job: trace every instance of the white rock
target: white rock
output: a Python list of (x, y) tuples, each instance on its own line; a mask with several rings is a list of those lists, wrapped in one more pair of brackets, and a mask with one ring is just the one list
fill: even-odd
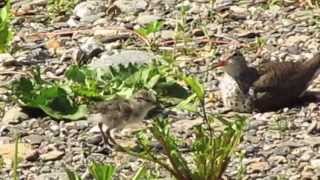
[(320, 168), (320, 159), (314, 159), (310, 161), (311, 166), (314, 168)]
[(55, 150), (53, 150), (49, 152), (44, 154), (40, 155), (40, 158), (44, 161), (53, 161), (61, 158), (65, 153), (61, 151)]
[(7, 111), (2, 119), (2, 123), (7, 124), (13, 124), (18, 123), (22, 120), (24, 120), (28, 118), (28, 115), (22, 112), (20, 107), (14, 106), (16, 107), (14, 107)]

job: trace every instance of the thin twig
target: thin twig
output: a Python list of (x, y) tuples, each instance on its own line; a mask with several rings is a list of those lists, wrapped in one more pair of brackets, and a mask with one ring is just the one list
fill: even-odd
[(205, 107), (205, 98), (201, 99), (203, 100), (199, 100), (202, 102), (200, 102), (203, 114), (203, 117), (205, 121), (208, 126), (210, 137), (213, 137), (213, 129), (212, 129), (207, 115)]

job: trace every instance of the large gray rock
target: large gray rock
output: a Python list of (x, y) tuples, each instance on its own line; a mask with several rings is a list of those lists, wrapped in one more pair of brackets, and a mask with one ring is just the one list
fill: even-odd
[(145, 10), (146, 10), (148, 3), (146, 1), (142, 0), (119, 0), (114, 3), (117, 7), (119, 7), (122, 13), (123, 11), (126, 14), (133, 14), (141, 12)]
[(156, 15), (151, 15), (145, 14), (143, 15), (139, 15), (137, 19), (136, 18), (136, 23), (140, 24), (141, 25), (145, 25), (156, 21), (161, 20), (161, 17)]
[(3, 118), (2, 119), (2, 123), (5, 124), (16, 124), (23, 120), (27, 119), (28, 117), (28, 115), (23, 112), (21, 108), (16, 106), (17, 107), (13, 107), (5, 113)]
[(89, 67), (94, 68), (94, 69), (99, 68), (106, 69), (111, 66), (117, 66), (121, 64), (125, 66), (126, 66), (131, 63), (132, 64), (144, 64), (151, 63), (154, 58), (157, 57), (153, 54), (145, 51), (131, 50), (123, 50), (118, 53), (110, 54), (111, 53), (106, 53), (102, 54), (101, 58), (98, 59), (89, 64)]
[(105, 8), (104, 3), (101, 2), (103, 1), (90, 0), (89, 1), (85, 1), (80, 3), (75, 7), (74, 11), (74, 15), (80, 18), (81, 21), (89, 22), (93, 22), (104, 13), (105, 13)]

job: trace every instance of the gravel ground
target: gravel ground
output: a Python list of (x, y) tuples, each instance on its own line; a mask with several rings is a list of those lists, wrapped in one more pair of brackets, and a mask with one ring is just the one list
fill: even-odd
[[(320, 9), (312, 8), (287, 0), (278, 5), (260, 1), (246, 1), (218, 0), (214, 3), (207, 0), (117, 0), (113, 3), (95, 0), (82, 1), (74, 9), (71, 16), (56, 16), (54, 22), (48, 21), (47, 0), (13, 0), (13, 8), (16, 16), (13, 21), (16, 32), (13, 47), (18, 50), (11, 54), (0, 54), (0, 80), (5, 83), (25, 75), (27, 71), (39, 65), (48, 79), (61, 78), (66, 68), (75, 61), (90, 65), (114, 63), (116, 59), (147, 62), (154, 55), (142, 52), (143, 42), (132, 34), (132, 30), (156, 20), (164, 20), (165, 28), (158, 33), (160, 49), (184, 49), (184, 53), (180, 53), (177, 58), (181, 67), (188, 67), (188, 73), (194, 73), (203, 80), (209, 95), (207, 109), (212, 112), (218, 112), (223, 109), (219, 99), (218, 85), (222, 72), (218, 69), (205, 73), (198, 73), (204, 70), (235, 43), (243, 47), (247, 59), (254, 65), (269, 61), (303, 61), (311, 57), (320, 48)], [(78, 172), (85, 177), (88, 163), (93, 160), (106, 163), (111, 162), (116, 163), (119, 173), (119, 179), (128, 179), (143, 162), (119, 153), (106, 151), (101, 145), (101, 138), (95, 123), (84, 120), (72, 122), (58, 122), (46, 117), (32, 117), (22, 111), (20, 107), (7, 101), (6, 90), (0, 89), (3, 111), (3, 117), (0, 123), (0, 153), (10, 157), (13, 151), (14, 135), (17, 131), (22, 134), (21, 152), (22, 160), (20, 166), (21, 179), (66, 179), (63, 167), (68, 167)], [(318, 103), (310, 103), (295, 107), (282, 109), (276, 112), (258, 113), (251, 114), (248, 128), (240, 149), (244, 156), (241, 163), (245, 169), (243, 179), (320, 179), (320, 114)], [(186, 44), (178, 42), (173, 46), (176, 22), (183, 22), (186, 27), (185, 37), (193, 39)], [(188, 133), (190, 123), (198, 120), (178, 113), (176, 130)], [(240, 163), (239, 157), (233, 157), (226, 174), (228, 179), (235, 179)], [(0, 172), (0, 179), (9, 179), (12, 174), (9, 157)], [(320, 81), (318, 77), (311, 86), (312, 91), (320, 88)], [(80, 48), (88, 55), (85, 59), (76, 56)], [(184, 16), (180, 10), (184, 6), (191, 7)], [(171, 179), (164, 173), (164, 179)]]

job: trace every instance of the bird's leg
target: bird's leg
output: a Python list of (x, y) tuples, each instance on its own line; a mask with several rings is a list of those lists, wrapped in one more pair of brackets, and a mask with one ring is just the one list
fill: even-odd
[(127, 152), (128, 150), (116, 142), (116, 141), (113, 137), (111, 131), (111, 129), (108, 129), (106, 133), (107, 133), (107, 137), (108, 136), (110, 141), (111, 141), (113, 145), (111, 147), (116, 150), (118, 151)]
[(99, 129), (104, 141), (104, 143), (109, 145), (108, 139), (104, 131), (103, 130), (102, 126), (104, 125), (100, 122), (98, 124)]
[[(111, 133), (111, 129), (110, 128), (106, 130), (108, 131), (106, 132), (108, 137), (108, 141), (109, 139), (113, 145), (117, 144), (115, 140), (112, 136)], [(110, 144), (110, 143), (109, 142), (109, 144)]]

